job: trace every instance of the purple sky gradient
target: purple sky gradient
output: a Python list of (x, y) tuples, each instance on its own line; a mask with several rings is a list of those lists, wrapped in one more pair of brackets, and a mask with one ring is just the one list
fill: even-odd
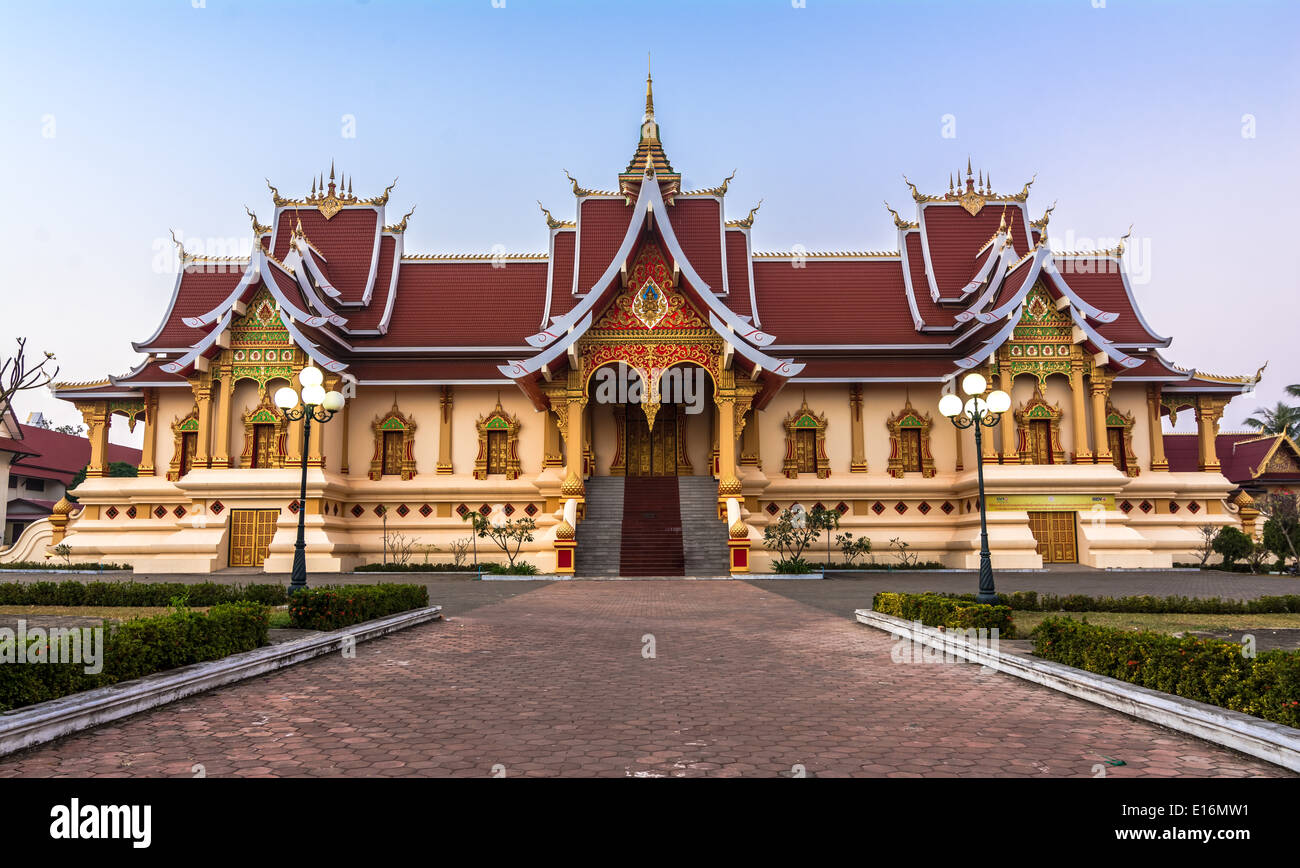
[[(1029, 204), (1035, 217), (1056, 200), (1050, 235), (1064, 248), (1107, 246), (1134, 224), (1128, 264), (1140, 304), (1156, 331), (1174, 337), (1167, 358), (1211, 373), (1248, 374), (1270, 361), (1258, 394), (1234, 400), (1225, 418), (1225, 431), (1299, 380), (1297, 217), (1289, 189), (1300, 186), (1299, 12), (1295, 3), (1233, 2), (875, 2), (576, 3), (507, 2), (245, 2), (132, 2), (124, 11), (98, 2), (7, 6), (0, 29), (0, 127), (7, 206), (0, 218), (8, 266), (0, 324), (0, 350), (24, 333), (33, 349), (57, 352), (66, 380), (127, 372), (138, 360), (128, 343), (153, 333), (174, 284), (171, 228), (197, 253), (221, 243), (251, 244), (244, 204), (270, 218), (269, 176), (284, 195), (300, 195), (331, 160), (356, 180), (356, 193), (371, 196), (399, 175), (390, 210), (395, 218), (418, 202), (406, 243), (416, 252), (541, 251), (547, 240), (538, 198), (560, 219), (574, 214), (565, 168), (589, 187), (610, 188), (635, 147), (648, 49), (653, 53), (657, 115), (667, 150), (688, 187), (711, 186), (738, 167), (727, 201), (732, 218), (765, 200), (753, 230), (757, 249), (890, 249), (896, 242), (882, 198), (909, 215), (912, 204), (900, 175), (935, 193), (969, 156), (1007, 192), (1038, 173)], [(18, 412), (40, 411), (60, 422), (80, 421), (72, 407), (43, 394), (24, 396)], [(346, 114), (355, 117), (356, 138), (342, 135)], [(946, 115), (955, 119), (956, 137), (943, 136)]]

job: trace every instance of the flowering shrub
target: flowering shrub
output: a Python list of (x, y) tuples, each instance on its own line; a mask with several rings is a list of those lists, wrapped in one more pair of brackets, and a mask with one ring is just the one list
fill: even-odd
[(1220, 640), (1176, 637), (1149, 631), (1132, 631), (1093, 625), (1064, 617), (1054, 617), (1044, 620), (1033, 633), (1036, 656), (1159, 691), (1245, 713), (1292, 727), (1300, 727), (1300, 651), (1266, 651), (1252, 658), (1244, 655), (1242, 645)]
[(290, 623), (295, 629), (334, 630), (365, 621), (428, 606), (428, 589), (422, 585), (377, 584), (372, 585), (330, 586), (305, 589), (292, 595), (289, 600)]

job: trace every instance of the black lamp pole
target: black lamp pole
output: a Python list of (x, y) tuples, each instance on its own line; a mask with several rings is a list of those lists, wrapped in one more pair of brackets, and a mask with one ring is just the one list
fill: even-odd
[(325, 410), (315, 405), (305, 404), (301, 407), (284, 411), (285, 418), (291, 421), (303, 420), (304, 424), (301, 445), (301, 465), (300, 496), (298, 502), (298, 525), (291, 579), (287, 594), (291, 595), (307, 587), (307, 575), (305, 557), (305, 528), (306, 492), (308, 457), (312, 419), (324, 424), (334, 416), (335, 411)]
[(980, 406), (975, 406), (969, 411), (964, 411), (952, 417), (953, 424), (959, 429), (974, 428), (977, 468), (979, 509), (980, 513), (980, 539), (981, 543), (979, 577), (979, 591), (976, 602), (987, 604), (995, 604), (997, 599), (988, 541), (983, 468), (982, 429), (986, 427), (991, 429), (999, 424), (1001, 416), (990, 411), (979, 412), (983, 402), (979, 402)]

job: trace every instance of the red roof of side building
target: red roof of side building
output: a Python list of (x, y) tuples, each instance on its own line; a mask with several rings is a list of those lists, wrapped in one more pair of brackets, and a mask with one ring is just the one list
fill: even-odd
[[(1282, 435), (1265, 435), (1248, 433), (1224, 433), (1216, 436), (1216, 453), (1223, 475), (1230, 481), (1240, 485), (1248, 484), (1260, 477), (1257, 471), (1275, 448), (1290, 449)], [(1165, 449), (1170, 471), (1179, 472), (1191, 472), (1199, 470), (1199, 436), (1194, 434), (1166, 434), (1164, 436)], [(1300, 479), (1300, 472), (1294, 473), (1268, 473), (1269, 478), (1275, 477)]]
[[(89, 463), (91, 448), (88, 438), (22, 424), (23, 443), (36, 451), (34, 455), (24, 456), (11, 467), (11, 475), (57, 480), (65, 484), (70, 483), (75, 475)], [(141, 450), (116, 444), (109, 443), (107, 457), (109, 463), (123, 462), (137, 467), (141, 459)]]

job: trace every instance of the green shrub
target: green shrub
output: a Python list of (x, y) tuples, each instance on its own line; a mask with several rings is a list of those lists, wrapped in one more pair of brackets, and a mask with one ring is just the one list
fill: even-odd
[[(217, 659), (265, 645), (268, 633), (268, 610), (263, 606), (249, 601), (215, 605), (206, 613), (184, 610), (113, 625), (106, 622), (102, 672), (88, 675), (82, 663), (6, 663), (0, 666), (0, 712), (198, 662)], [(29, 661), (37, 652), (49, 656), (49, 640), (31, 640), (26, 653)]]
[(422, 585), (379, 584), (373, 585), (329, 586), (301, 590), (289, 597), (289, 610), (291, 625), (296, 628), (328, 631), (397, 613), (428, 606), (427, 588)]
[(1229, 525), (1222, 528), (1212, 543), (1212, 547), (1215, 552), (1221, 555), (1225, 566), (1231, 567), (1235, 561), (1246, 558), (1250, 553), (1254, 546), (1253, 540), (1238, 528)]
[(67, 563), (60, 561), (50, 560), (48, 561), (18, 561), (0, 564), (0, 571), (12, 571), (16, 572), (33, 571), (87, 571), (94, 572), (117, 571), (131, 571), (133, 566), (111, 563), (80, 562), (76, 563)]
[[(1122, 597), (1094, 597), (1083, 595), (1069, 595), (1061, 596), (1030, 591), (997, 594), (998, 603), (1019, 611), (1046, 611), (1173, 614), (1243, 614), (1300, 613), (1300, 595), (1265, 596), (1252, 600), (1225, 600), (1221, 598), (1197, 598), (1178, 596), (1161, 597), (1142, 595)], [(952, 599), (973, 602), (976, 597), (972, 594), (942, 594)]]
[(1040, 657), (1159, 691), (1245, 713), (1294, 727), (1300, 727), (1300, 651), (1267, 651), (1253, 658), (1244, 656), (1242, 646), (1221, 640), (1176, 637), (1149, 631), (1133, 631), (1097, 626), (1061, 616), (1046, 619), (1034, 630), (1034, 654)]
[[(437, 563), (431, 564), (419, 563), (396, 564), (392, 563), (372, 563), (356, 567), (354, 572), (476, 572), (478, 568), (473, 564)], [(483, 570), (487, 569), (488, 565), (484, 563)]]
[(535, 565), (523, 561), (508, 565), (497, 563), (484, 564), (484, 570), (490, 574), (503, 575), (537, 575), (538, 571)]
[(188, 606), (204, 606), (245, 601), (269, 605), (283, 605), (287, 600), (286, 587), (278, 584), (227, 585), (210, 582), (191, 584), (176, 582), (142, 583), (133, 581), (84, 583), (73, 580), (60, 582), (0, 582), (0, 605), (153, 607), (170, 605), (173, 598), (179, 595), (186, 596)]
[(882, 592), (873, 597), (872, 607), (874, 611), (912, 621), (919, 621), (926, 626), (962, 628), (996, 628), (1000, 638), (1008, 639), (1015, 638), (1012, 611), (1009, 606), (980, 604), (973, 601), (935, 593), (904, 593)]

